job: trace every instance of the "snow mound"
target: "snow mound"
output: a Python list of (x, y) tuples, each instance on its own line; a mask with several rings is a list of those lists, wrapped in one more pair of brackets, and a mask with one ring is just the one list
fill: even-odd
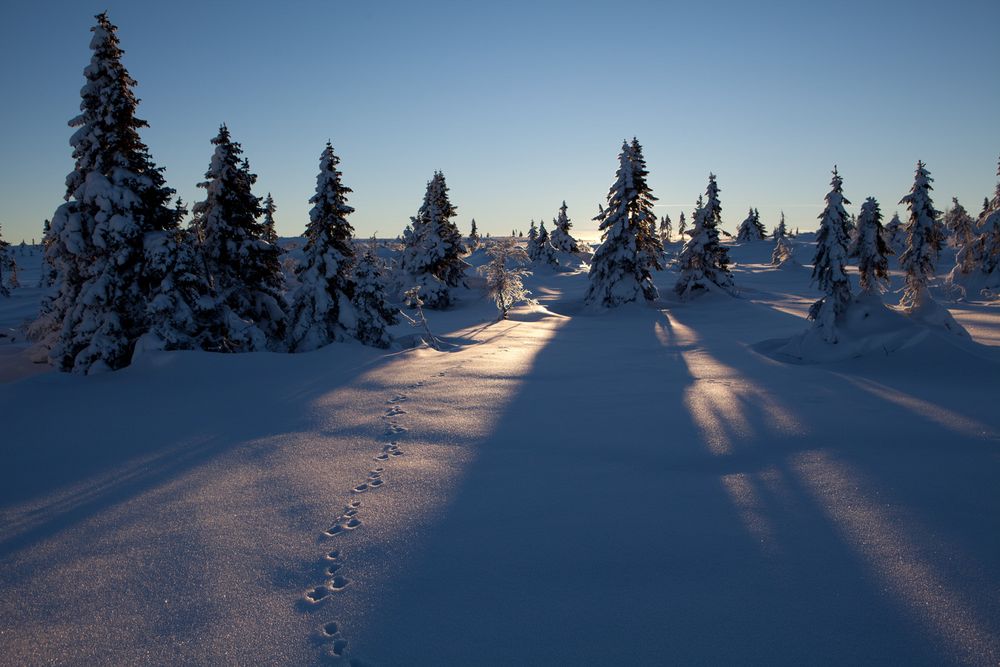
[(790, 338), (766, 341), (757, 345), (758, 351), (786, 360), (791, 359), (803, 363), (827, 363), (876, 354), (886, 355), (905, 349), (922, 341), (931, 333), (931, 327), (924, 324), (922, 320), (910, 317), (887, 307), (877, 295), (861, 295), (854, 298), (844, 314), (837, 322), (838, 341), (832, 344), (825, 341), (821, 329), (812, 327)]

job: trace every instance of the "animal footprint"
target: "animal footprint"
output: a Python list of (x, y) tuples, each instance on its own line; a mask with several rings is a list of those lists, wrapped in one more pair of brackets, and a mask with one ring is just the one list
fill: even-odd
[(402, 434), (407, 432), (409, 430), (407, 428), (393, 422), (388, 425), (386, 431), (386, 435), (390, 435), (393, 436)]
[(340, 560), (340, 551), (336, 549), (333, 549), (325, 555), (326, 560), (336, 561)]
[(340, 591), (344, 589), (348, 586), (349, 582), (345, 577), (339, 575), (332, 578), (327, 584), (330, 590), (335, 592)]
[(396, 394), (390, 399), (385, 402), (388, 404), (393, 404), (408, 401), (408, 396), (404, 394)]
[(386, 418), (404, 414), (408, 412), (397, 406), (395, 406), (386, 411), (385, 416)]
[(342, 638), (338, 638), (333, 641), (329, 651), (330, 656), (336, 658), (340, 658), (345, 655), (348, 642)]
[(332, 591), (326, 586), (316, 586), (316, 587), (306, 592), (304, 597), (309, 603), (318, 604), (329, 596)]
[(326, 572), (327, 576), (333, 576), (336, 572), (342, 568), (343, 564), (339, 562), (333, 562), (326, 568)]
[(337, 634), (339, 630), (338, 626), (336, 622), (329, 622), (320, 627), (320, 634), (325, 637), (332, 637)]

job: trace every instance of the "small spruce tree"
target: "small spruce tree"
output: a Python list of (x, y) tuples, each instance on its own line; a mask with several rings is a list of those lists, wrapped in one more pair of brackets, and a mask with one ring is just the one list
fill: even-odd
[(669, 214), (665, 214), (660, 218), (659, 231), (659, 235), (662, 243), (666, 244), (671, 241), (672, 231), (672, 222)]
[(922, 161), (918, 161), (913, 185), (909, 194), (900, 199), (900, 204), (907, 204), (910, 214), (906, 227), (907, 241), (906, 248), (900, 257), (900, 265), (905, 273), (905, 288), (900, 304), (908, 308), (918, 308), (928, 297), (927, 286), (935, 271), (935, 266), (943, 241), (936, 221), (939, 214), (934, 208), (930, 193), (932, 189), (930, 173)]
[(473, 251), (479, 247), (481, 240), (474, 217), (471, 222), (471, 228), (469, 236), (469, 249)]
[(530, 223), (526, 248), (526, 252), (532, 261), (536, 261), (538, 259), (539, 249), (538, 241), (539, 231), (533, 218)]
[(543, 220), (539, 226), (537, 237), (535, 241), (536, 247), (535, 262), (550, 266), (558, 266), (558, 261), (555, 248), (552, 244), (550, 235), (546, 229)]
[(710, 173), (706, 192), (707, 200), (699, 197), (693, 217), (692, 227), (688, 232), (689, 239), (685, 244), (678, 258), (680, 275), (674, 288), (675, 292), (683, 299), (688, 299), (702, 292), (720, 289), (730, 294), (735, 294), (736, 290), (732, 275), (729, 269), (728, 251), (719, 241), (719, 225), (721, 221), (721, 205), (719, 201), (719, 190), (715, 175)]
[(455, 299), (452, 289), (464, 284), (464, 274), (469, 265), (460, 258), (467, 251), (461, 241), (461, 235), (453, 220), (456, 214), (456, 207), (452, 205), (448, 196), (448, 189), (443, 173), (436, 172), (427, 187), (422, 205), (411, 221), (413, 232), (404, 250), (401, 264), (407, 285), (420, 286), (421, 304), (433, 309), (442, 309), (451, 305)]
[(580, 251), (578, 243), (571, 234), (570, 230), (572, 226), (567, 213), (567, 206), (564, 200), (558, 214), (554, 221), (553, 230), (551, 234), (551, 243), (559, 252), (576, 253)]
[(857, 247), (859, 282), (861, 290), (866, 293), (872, 293), (884, 291), (889, 281), (887, 256), (892, 253), (884, 239), (884, 232), (882, 224), (882, 215), (877, 200), (869, 196), (862, 205), (857, 220)]
[(678, 236), (682, 242), (684, 241), (684, 237), (687, 231), (687, 222), (685, 217), (685, 213), (682, 211), (679, 216), (678, 225)]
[(373, 237), (371, 244), (358, 261), (354, 273), (354, 294), (352, 302), (356, 317), (356, 325), (353, 335), (364, 344), (380, 348), (389, 348), (393, 339), (387, 328), (399, 322), (399, 311), (389, 303), (387, 296), (387, 286), (382, 274), (381, 263), (375, 251), (377, 243)]

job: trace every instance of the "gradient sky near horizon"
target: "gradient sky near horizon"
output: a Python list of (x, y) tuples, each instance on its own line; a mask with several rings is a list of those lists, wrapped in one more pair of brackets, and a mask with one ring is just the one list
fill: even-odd
[(1000, 141), (1000, 60), (994, 28), (1000, 23), (1000, 1), (690, 2), (435, 2), (148, 2), (105, 0), (101, 3), (7, 1), (0, 30), (4, 100), (0, 108), (0, 221), (6, 241), (38, 238), (42, 223), (62, 201), (65, 176), (72, 167), (67, 122), (77, 111), (94, 14), (105, 9), (118, 27), (126, 66), (138, 83), (139, 115), (151, 124), (142, 136), (170, 183), (187, 202), (197, 201), (218, 125), (226, 122), (259, 176), (257, 194), (274, 193), (280, 235), (298, 235), (304, 226), (323, 144), (332, 139), (356, 212), (351, 219), (359, 236), (396, 236), (416, 210), (433, 170), (444, 170), (463, 231), (474, 217), (482, 231), (501, 235), (539, 219), (551, 220), (564, 198), (578, 234), (595, 237), (593, 217), (612, 183), (622, 138), (640, 138), (662, 214), (689, 213), (711, 170), (719, 176), (725, 228), (733, 231), (753, 205), (769, 229), (783, 208), (789, 226), (813, 230), (836, 162), (855, 212), (866, 196), (877, 196), (888, 219), (911, 184), (916, 159), (925, 160), (935, 179), (935, 205), (944, 210), (955, 195), (975, 214), (994, 189)]

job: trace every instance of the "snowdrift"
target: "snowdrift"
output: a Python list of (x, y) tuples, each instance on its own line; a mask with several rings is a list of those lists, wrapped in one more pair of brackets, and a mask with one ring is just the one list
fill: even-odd
[(800, 363), (829, 363), (871, 355), (886, 356), (923, 343), (931, 338), (940, 342), (929, 343), (936, 346), (949, 344), (948, 338), (969, 339), (969, 335), (961, 325), (957, 323), (947, 310), (935, 301), (928, 299), (918, 308), (905, 311), (888, 308), (878, 295), (858, 295), (837, 324), (838, 341), (832, 344), (825, 341), (820, 329), (813, 327), (789, 338), (765, 341), (757, 345), (756, 350), (778, 359), (796, 361)]

